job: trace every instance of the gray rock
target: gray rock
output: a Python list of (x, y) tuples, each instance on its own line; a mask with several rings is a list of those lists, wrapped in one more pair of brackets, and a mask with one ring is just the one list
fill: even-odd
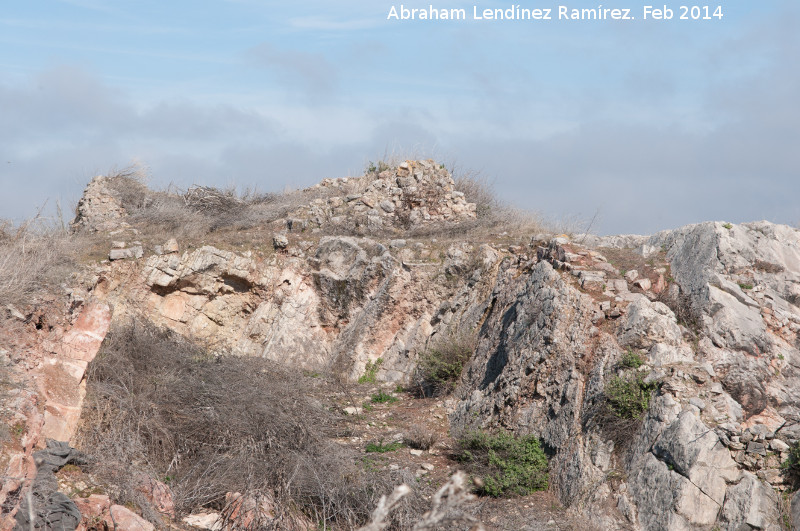
[(747, 444), (747, 452), (752, 454), (756, 454), (762, 456), (766, 456), (766, 448), (764, 444), (759, 442), (752, 441)]
[(791, 519), (794, 529), (800, 529), (800, 490), (792, 496), (790, 509), (791, 513)]
[(124, 249), (112, 249), (109, 253), (109, 260), (133, 259), (137, 259), (143, 257), (143, 249), (140, 245)]
[(682, 333), (675, 320), (675, 316), (667, 306), (659, 302), (650, 302), (645, 299), (639, 299), (629, 305), (627, 309), (627, 315), (620, 325), (619, 333), (620, 345), (648, 349), (657, 343), (661, 343), (676, 347), (681, 345)]
[(772, 489), (765, 485), (749, 472), (744, 472), (742, 479), (738, 484), (731, 486), (728, 490), (720, 517), (720, 521), (725, 525), (725, 529), (741, 529), (744, 525), (748, 529), (779, 531), (782, 527), (778, 524), (780, 516), (777, 505), (777, 497)]
[(658, 457), (674, 467), (675, 471), (688, 479), (719, 506), (723, 504), (726, 488), (726, 483), (739, 480), (740, 475), (739, 468), (731, 458), (730, 453), (720, 441), (718, 436), (708, 428), (695, 416), (688, 412), (683, 412), (664, 432), (653, 447), (653, 453)]
[(281, 250), (286, 248), (289, 244), (288, 237), (284, 234), (275, 234), (273, 237), (273, 248), (277, 250)]

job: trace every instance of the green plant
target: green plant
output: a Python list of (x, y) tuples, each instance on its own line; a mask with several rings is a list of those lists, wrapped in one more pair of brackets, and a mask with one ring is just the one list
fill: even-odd
[(398, 399), (390, 394), (386, 393), (381, 389), (379, 392), (371, 396), (371, 401), (374, 403), (393, 403), (398, 401)]
[(398, 450), (404, 445), (400, 442), (393, 442), (384, 444), (382, 439), (375, 443), (370, 443), (365, 446), (365, 451), (369, 453), (384, 453)]
[(725, 229), (731, 230), (733, 227), (734, 226), (730, 223), (727, 222), (722, 225)]
[(643, 365), (644, 361), (640, 355), (629, 348), (626, 353), (622, 357), (620, 364), (623, 367), (628, 368), (637, 369)]
[(507, 433), (490, 434), (483, 432), (471, 432), (457, 441), (457, 450), (455, 456), (476, 477), (476, 490), (480, 494), (496, 497), (514, 495), (527, 495), (534, 491), (547, 489), (548, 483), (548, 462), (538, 438), (532, 435), (519, 436)]
[(743, 290), (749, 290), (753, 289), (754, 285), (751, 283), (740, 282), (738, 285)]
[(365, 367), (365, 372), (359, 377), (358, 382), (359, 384), (370, 383), (375, 383), (376, 381), (377, 373), (380, 367), (383, 362), (383, 358), (377, 358), (374, 362), (368, 361)]
[(395, 388), (394, 392), (397, 393), (402, 393), (406, 390), (405, 389), (402, 384), (398, 384)]
[(791, 475), (796, 479), (800, 476), (800, 440), (791, 446), (789, 450), (787, 459), (782, 463), (782, 467)]
[(608, 407), (615, 416), (624, 419), (641, 420), (649, 407), (652, 392), (656, 389), (657, 383), (644, 383), (644, 376), (640, 373), (623, 376), (615, 375), (605, 386), (605, 396)]

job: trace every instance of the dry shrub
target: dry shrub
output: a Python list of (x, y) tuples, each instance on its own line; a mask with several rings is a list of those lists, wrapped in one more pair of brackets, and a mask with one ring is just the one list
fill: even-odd
[(120, 478), (132, 478), (136, 469), (169, 482), (174, 494), (176, 509), (182, 514), (202, 508), (224, 509), (226, 493), (236, 492), (253, 499), (267, 496), (276, 500), (278, 507), (299, 507), (314, 521), (351, 528), (364, 522), (380, 495), (391, 490), (392, 479), (364, 469), (357, 455), (330, 440), (341, 432), (339, 421), (331, 412), (307, 398), (303, 379), (259, 358), (215, 357), (199, 346), (141, 320), (114, 327), (88, 372), (87, 394), (78, 446), (96, 458), (95, 472), (116, 488), (117, 501), (141, 504), (141, 499), (130, 498), (133, 489)]
[(436, 432), (420, 425), (415, 425), (404, 437), (404, 442), (410, 447), (416, 449), (427, 451), (435, 445), (438, 439), (438, 436)]
[[(61, 284), (74, 271), (76, 266), (66, 230), (38, 217), (16, 227), (9, 222), (0, 223), (0, 306), (12, 305), (27, 306), (38, 295)], [(5, 318), (5, 309), (1, 316)]]
[(146, 207), (151, 194), (147, 186), (148, 174), (148, 170), (143, 165), (135, 164), (120, 170), (113, 169), (108, 174), (108, 185), (118, 198), (122, 207), (128, 212), (132, 212)]
[(454, 390), (460, 379), (463, 369), (474, 353), (476, 337), (473, 333), (451, 331), (433, 339), (425, 350), (420, 354), (414, 378), (419, 395), (428, 397), (446, 395)]
[(671, 309), (675, 315), (678, 324), (685, 326), (692, 334), (698, 335), (702, 327), (702, 318), (703, 312), (691, 295), (685, 292), (676, 284), (671, 284), (668, 288), (663, 290), (657, 295), (656, 300), (663, 303)]

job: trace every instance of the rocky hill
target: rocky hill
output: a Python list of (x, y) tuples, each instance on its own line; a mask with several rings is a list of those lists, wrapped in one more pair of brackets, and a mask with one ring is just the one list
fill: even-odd
[[(459, 189), (447, 171), (431, 161), (407, 161), (395, 167), (370, 168), (363, 177), (326, 180), (313, 188), (277, 196), (239, 196), (232, 192), (196, 187), (183, 193), (150, 191), (129, 174), (94, 178), (79, 205), (71, 236), (82, 251), (81, 264), (68, 282), (33, 304), (7, 303), (2, 348), (7, 373), (2, 412), (8, 429), (0, 462), (3, 527), (46, 521), (50, 514), (88, 530), (103, 519), (143, 526), (215, 528), (234, 493), (230, 492), (190, 517), (173, 507), (184, 487), (168, 486), (172, 471), (142, 464), (138, 490), (157, 511), (151, 515), (100, 480), (102, 463), (84, 466), (100, 443), (86, 434), (98, 432), (96, 365), (112, 342), (115, 328), (139, 319), (203, 347), (220, 367), (242, 359), (267, 360), (278, 370), (300, 375), (311, 405), (296, 416), (313, 416), (320, 403), (350, 424), (329, 437), (337, 446), (363, 453), (363, 442), (407, 439), (412, 428), (425, 425), (439, 435), (438, 447), (371, 465), (412, 476), (392, 476), (392, 481), (420, 482), (419, 499), (427, 498), (462, 464), (455, 459), (458, 436), (478, 432), (536, 436), (549, 461), (548, 493), (500, 501), (467, 502), (464, 530), (480, 518), (489, 529), (785, 529), (800, 525), (800, 498), (795, 496), (800, 414), (800, 230), (763, 221), (738, 225), (712, 221), (646, 236), (560, 235), (495, 214)], [(346, 521), (312, 514), (300, 504), (281, 513), (280, 485), (274, 485), (270, 517), (250, 527), (312, 528), (316, 519), (344, 528), (365, 524), (372, 507)], [(425, 364), (448, 346), (467, 352), (451, 384), (426, 379)], [(401, 398), (402, 408), (371, 411), (360, 403), (374, 394)], [(76, 468), (74, 478), (64, 478), (64, 465)], [(524, 515), (514, 522), (507, 503)], [(395, 520), (396, 528), (411, 528), (411, 523)]]

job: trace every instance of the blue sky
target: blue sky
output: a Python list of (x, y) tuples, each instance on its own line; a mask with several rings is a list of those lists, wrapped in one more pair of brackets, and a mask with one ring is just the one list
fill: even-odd
[[(7, 3), (0, 10), (0, 217), (22, 220), (43, 204), (72, 206), (91, 176), (138, 160), (150, 168), (153, 186), (204, 184), (258, 188), (267, 191), (306, 186), (323, 178), (359, 174), (369, 161), (385, 157), (432, 157), (463, 171), (476, 171), (492, 182), (502, 199), (553, 218), (598, 218), (592, 229), (604, 233), (646, 233), (713, 218), (735, 222), (763, 219), (796, 225), (800, 220), (800, 104), (800, 8), (791, 1), (723, 1), (723, 20), (680, 21), (679, 3), (671, 4), (676, 20), (641, 21), (643, 2), (609, 3), (605, 7), (630, 8), (637, 21), (388, 21), (392, 1), (151, 1), (47, 0)], [(437, 8), (508, 8), (512, 2), (434, 2)], [(520, 1), (522, 7), (556, 8), (560, 2)], [(597, 7), (597, 2), (562, 3), (571, 7)], [(429, 2), (403, 2), (406, 7), (428, 8)]]

